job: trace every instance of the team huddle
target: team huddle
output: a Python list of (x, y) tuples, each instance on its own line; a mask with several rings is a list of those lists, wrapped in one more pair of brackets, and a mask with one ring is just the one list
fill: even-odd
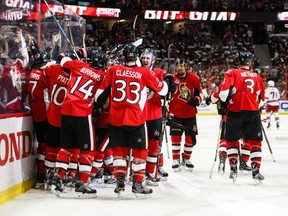
[[(114, 192), (118, 195), (122, 196), (128, 181), (132, 182), (132, 193), (145, 196), (154, 193), (148, 186), (157, 186), (159, 181), (167, 181), (169, 175), (163, 168), (164, 160), (162, 150), (163, 135), (167, 135), (166, 124), (170, 126), (170, 135), (172, 146), (172, 169), (176, 172), (183, 170), (192, 171), (194, 167), (190, 160), (198, 133), (196, 117), (199, 104), (204, 102), (221, 104), (223, 108), (223, 120), (221, 138), (219, 149), (220, 162), (218, 171), (223, 174), (225, 169), (225, 161), (227, 156), (230, 166), (230, 177), (235, 183), (238, 171), (239, 140), (243, 140), (244, 145), (240, 161), (240, 169), (252, 170), (252, 178), (260, 183), (264, 178), (260, 173), (261, 157), (262, 125), (260, 111), (265, 99), (265, 88), (261, 77), (256, 73), (250, 70), (250, 57), (248, 52), (239, 52), (240, 69), (227, 70), (223, 83), (202, 102), (200, 79), (193, 72), (188, 70), (185, 60), (179, 58), (175, 63), (176, 69), (174, 74), (155, 67), (156, 54), (153, 49), (148, 48), (139, 53), (139, 48), (132, 43), (127, 43), (122, 49), (112, 53), (103, 53), (101, 49), (94, 47), (70, 51), (58, 55), (57, 61), (49, 61), (46, 52), (38, 52), (34, 54), (35, 63), (29, 79), (29, 101), (33, 115), (33, 121), (38, 143), (37, 166), (37, 188), (46, 188), (60, 197), (71, 196), (82, 198), (91, 198), (96, 197), (96, 187), (103, 177), (106, 184), (115, 184)], [(247, 165), (250, 155), (251, 167)], [(181, 148), (182, 139), (185, 145)]]

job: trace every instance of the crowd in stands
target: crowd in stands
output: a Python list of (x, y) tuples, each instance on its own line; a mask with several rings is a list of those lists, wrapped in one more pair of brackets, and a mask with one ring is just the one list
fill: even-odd
[[(185, 59), (191, 68), (201, 78), (201, 82), (204, 87), (208, 84), (214, 83), (218, 86), (223, 78), (225, 71), (229, 68), (237, 67), (239, 50), (247, 50), (251, 52), (253, 56), (253, 68), (258, 71), (265, 80), (273, 79), (277, 83), (281, 91), (285, 88), (285, 75), (288, 63), (287, 55), (287, 40), (284, 38), (271, 38), (269, 42), (271, 47), (271, 55), (273, 67), (266, 70), (259, 67), (260, 63), (255, 52), (255, 46), (253, 42), (253, 31), (252, 26), (244, 23), (228, 24), (224, 31), (218, 31), (203, 23), (199, 22), (192, 25), (183, 26), (177, 33), (170, 30), (164, 30), (142, 29), (136, 31), (136, 38), (142, 37), (144, 41), (140, 49), (147, 48), (152, 48), (156, 50), (157, 56), (157, 66), (167, 70), (168, 64), (173, 69), (174, 60), (178, 58)], [(112, 48), (116, 43), (125, 43), (133, 40), (133, 36), (132, 23), (116, 22), (110, 32), (100, 29), (96, 29), (93, 33), (87, 35), (86, 46), (100, 46), (106, 51)], [(170, 47), (170, 58), (168, 58), (168, 47)]]
[[(203, 11), (207, 10), (222, 11), (271, 11), (288, 10), (288, 0), (225, 0), (208, 0), (204, 1), (198, 0), (118, 0), (114, 1), (110, 0), (87, 0), (90, 6), (107, 7), (116, 7), (128, 9), (134, 9), (136, 10), (141, 9), (176, 10), (196, 10)], [(79, 4), (78, 0), (66, 0), (66, 4)]]

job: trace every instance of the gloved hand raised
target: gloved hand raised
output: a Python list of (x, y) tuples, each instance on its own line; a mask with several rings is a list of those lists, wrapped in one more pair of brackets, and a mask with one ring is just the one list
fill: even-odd
[(169, 73), (164, 73), (163, 76), (164, 81), (167, 83), (168, 87), (168, 89), (170, 89), (174, 82), (174, 78), (173, 74)]

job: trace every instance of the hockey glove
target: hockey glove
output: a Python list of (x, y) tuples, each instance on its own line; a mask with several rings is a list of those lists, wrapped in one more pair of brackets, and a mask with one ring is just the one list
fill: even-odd
[(36, 40), (32, 40), (30, 47), (31, 51), (32, 54), (35, 55), (39, 53), (40, 53), (40, 51), (38, 45), (35, 41)]
[(173, 125), (174, 119), (174, 114), (170, 113), (168, 113), (167, 116), (167, 122), (169, 126)]
[(97, 118), (96, 119), (100, 117), (101, 116), (103, 112), (103, 108), (94, 108), (93, 113), (92, 112), (93, 117)]
[(168, 87), (169, 91), (174, 82), (174, 78), (173, 74), (169, 73), (164, 73), (163, 76), (164, 81), (167, 83)]
[(197, 97), (191, 98), (188, 100), (188, 104), (194, 107), (199, 106), (200, 102), (201, 102), (201, 98), (199, 96), (195, 96)]
[(209, 95), (205, 100), (206, 105), (210, 105), (212, 103), (211, 99), (211, 95)]
[(227, 103), (223, 102), (220, 100), (218, 100), (217, 105), (218, 114), (221, 115), (226, 115), (227, 113)]

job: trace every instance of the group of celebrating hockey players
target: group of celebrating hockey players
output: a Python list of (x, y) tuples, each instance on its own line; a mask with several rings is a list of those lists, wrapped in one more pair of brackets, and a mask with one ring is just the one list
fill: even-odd
[[(36, 43), (32, 41), (29, 45), (33, 61), (32, 70), (29, 74), (29, 78), (27, 91), (38, 143), (37, 152), (37, 169), (36, 188), (51, 189), (58, 196), (63, 197), (96, 198), (96, 189), (104, 176), (104, 183), (115, 184), (114, 192), (121, 196), (128, 182), (132, 181), (132, 192), (136, 194), (150, 194), (154, 191), (146, 186), (155, 186), (168, 179), (168, 173), (163, 169), (164, 161), (162, 149), (163, 137), (166, 132), (166, 124), (170, 126), (170, 135), (172, 146), (172, 168), (176, 173), (182, 170), (192, 171), (194, 167), (190, 159), (195, 145), (198, 132), (196, 115), (198, 107), (204, 98), (201, 97), (202, 91), (199, 77), (188, 67), (185, 59), (177, 59), (174, 64), (176, 72), (170, 73), (156, 67), (156, 51), (150, 48), (139, 49), (134, 43), (121, 44), (110, 52), (104, 53), (98, 46), (65, 51), (52, 61), (48, 53), (39, 50)], [(219, 157), (219, 174), (223, 175), (225, 171), (225, 163), (227, 157), (230, 165), (230, 177), (235, 183), (239, 169), (252, 172), (252, 178), (259, 183), (265, 178), (260, 174), (262, 133), (261, 110), (263, 102), (267, 101), (267, 114), (268, 128), (270, 128), (270, 109), (274, 115), (277, 128), (279, 128), (278, 102), (279, 94), (272, 81), (267, 82), (269, 87), (265, 92), (264, 83), (258, 74), (250, 70), (251, 54), (242, 50), (239, 55), (239, 68), (228, 70), (221, 85), (205, 99), (206, 104), (216, 103), (221, 119), (221, 136), (218, 149)], [(250, 158), (251, 167), (247, 164)], [(18, 91), (15, 97), (20, 96)]]

